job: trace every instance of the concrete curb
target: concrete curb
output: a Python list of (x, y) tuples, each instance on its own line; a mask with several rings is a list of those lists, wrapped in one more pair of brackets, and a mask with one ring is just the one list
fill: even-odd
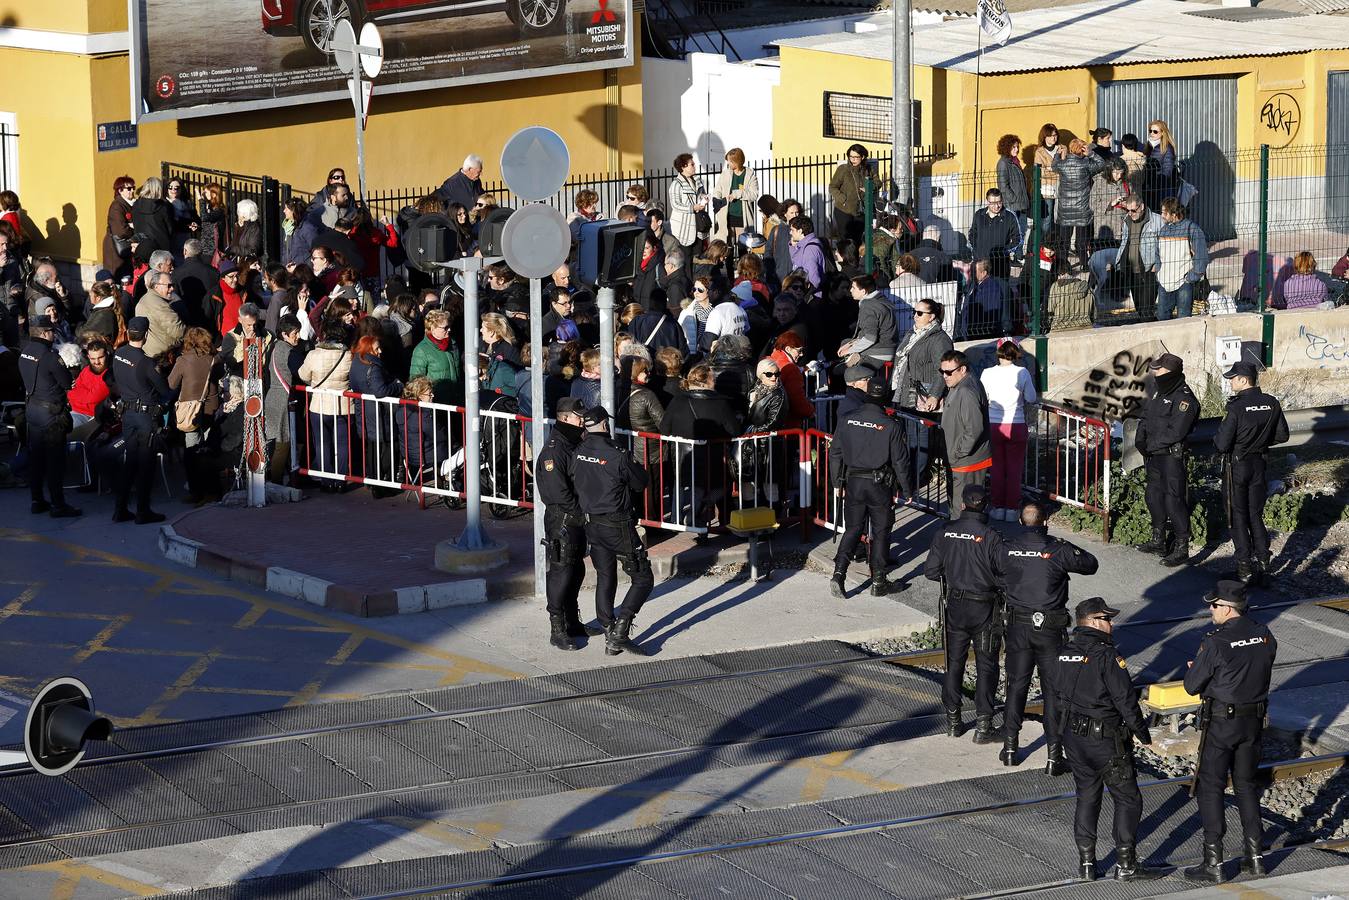
[[(160, 526), (159, 551), (171, 561), (187, 567), (201, 569), (224, 578), (296, 599), (326, 609), (362, 617), (372, 617), (415, 613), (455, 606), (482, 603), (488, 601), (488, 584), (485, 578), (473, 578), (370, 592), (331, 582), (305, 573), (282, 567), (268, 567), (256, 562), (234, 557), (226, 550), (207, 546), (179, 534), (171, 523)], [(532, 593), (532, 575), (526, 582), (524, 593)]]

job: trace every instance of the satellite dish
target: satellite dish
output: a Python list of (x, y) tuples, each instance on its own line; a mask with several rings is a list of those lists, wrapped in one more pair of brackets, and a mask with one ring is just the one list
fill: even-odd
[(508, 140), (502, 152), (500, 168), (503, 178), (512, 192), (526, 201), (542, 201), (556, 194), (568, 180), (570, 165), (569, 151), (564, 140), (553, 130), (540, 126), (530, 126), (519, 131)]
[(361, 65), (367, 77), (373, 80), (378, 76), (382, 68), (384, 50), (381, 38), (377, 28), (373, 22), (367, 22), (362, 28), (360, 35), (360, 46), (369, 50), (378, 50), (377, 54), (366, 52), (361, 54)]
[(502, 246), (506, 262), (512, 271), (527, 278), (543, 278), (550, 275), (568, 259), (571, 243), (569, 229), (561, 212), (550, 206), (542, 204), (531, 204), (518, 209), (507, 221), (502, 234)]
[(89, 740), (107, 740), (112, 730), (111, 722), (94, 712), (91, 692), (81, 681), (73, 677), (61, 677), (52, 680), (42, 687), (27, 714), (24, 732), (24, 749), (28, 760), (35, 770), (46, 776), (60, 776), (72, 768), (85, 756), (85, 742)]
[(337, 24), (333, 31), (329, 46), (335, 61), (342, 72), (347, 75), (351, 75), (355, 67), (354, 55), (351, 49), (356, 46), (356, 35), (350, 21), (342, 18)]

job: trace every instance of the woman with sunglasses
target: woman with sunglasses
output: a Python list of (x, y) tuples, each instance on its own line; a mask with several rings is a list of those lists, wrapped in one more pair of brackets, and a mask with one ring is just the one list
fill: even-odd
[(114, 194), (107, 213), (107, 227), (103, 244), (103, 267), (112, 273), (118, 279), (131, 272), (132, 238), (134, 231), (131, 222), (133, 201), (136, 194), (135, 180), (125, 175), (115, 179), (113, 187)]
[(1167, 123), (1158, 119), (1150, 122), (1148, 128), (1145, 170), (1147, 187), (1146, 198), (1149, 208), (1159, 211), (1161, 202), (1165, 199), (1176, 196), (1178, 185), (1177, 153), (1175, 144)]

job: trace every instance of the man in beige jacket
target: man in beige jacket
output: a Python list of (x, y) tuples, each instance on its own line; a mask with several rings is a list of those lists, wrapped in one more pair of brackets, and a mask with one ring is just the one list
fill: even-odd
[(158, 359), (171, 349), (181, 344), (186, 331), (186, 326), (170, 304), (177, 300), (173, 287), (172, 276), (167, 273), (152, 270), (146, 275), (148, 292), (137, 302), (134, 315), (146, 318), (151, 326), (145, 340), (144, 352), (147, 356)]

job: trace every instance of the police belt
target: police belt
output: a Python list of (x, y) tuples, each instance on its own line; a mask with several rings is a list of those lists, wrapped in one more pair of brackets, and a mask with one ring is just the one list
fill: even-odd
[(998, 595), (996, 591), (985, 592), (971, 591), (966, 591), (958, 589), (948, 589), (948, 600), (963, 600), (981, 603), (991, 603), (997, 600)]
[(1265, 716), (1268, 708), (1268, 700), (1249, 703), (1228, 703), (1206, 699), (1206, 713), (1209, 719), (1229, 719)]
[(1080, 714), (1073, 713), (1069, 716), (1068, 725), (1070, 731), (1075, 734), (1099, 738), (1112, 738), (1118, 733), (1126, 732), (1121, 721), (1114, 719), (1096, 719)]
[(153, 417), (162, 415), (164, 408), (158, 404), (139, 400), (133, 400), (129, 401), (124, 401), (124, 412), (130, 412), (147, 414)]
[(1071, 617), (1065, 609), (1051, 610), (1030, 610), (1014, 606), (1010, 608), (1012, 622), (1031, 625), (1037, 629), (1048, 626), (1049, 627), (1064, 628), (1070, 623)]
[(892, 471), (889, 467), (883, 468), (863, 469), (848, 467), (846, 473), (848, 478), (858, 477), (865, 478), (870, 478), (874, 480), (887, 480), (892, 477)]
[(634, 515), (629, 513), (607, 513), (603, 514), (585, 514), (585, 522), (590, 523), (601, 524), (613, 526), (635, 525), (636, 520)]

